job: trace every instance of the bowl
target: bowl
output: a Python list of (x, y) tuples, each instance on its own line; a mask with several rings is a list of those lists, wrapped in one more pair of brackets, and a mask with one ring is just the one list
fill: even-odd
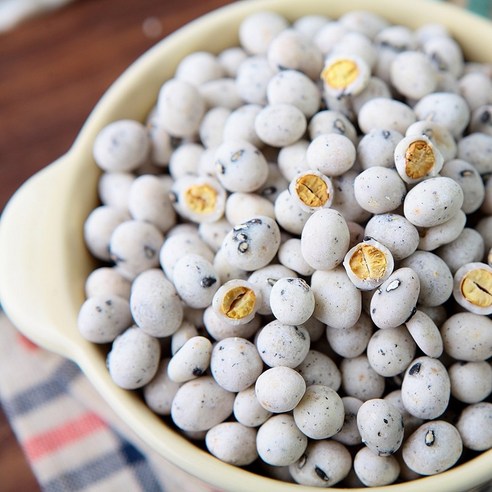
[[(318, 13), (335, 18), (350, 10), (365, 9), (383, 15), (391, 22), (415, 28), (425, 23), (436, 22), (444, 24), (461, 45), (468, 59), (481, 62), (492, 62), (492, 23), (452, 6), (425, 0), (398, 2), (391, 0), (302, 0), (250, 0), (235, 3), (212, 12), (187, 25), (160, 42), (142, 56), (117, 79), (93, 110), (68, 153), (29, 179), (13, 196), (4, 211), (0, 228), (0, 295), (4, 310), (21, 332), (37, 344), (76, 362), (105, 400), (142, 440), (171, 463), (204, 482), (222, 490), (238, 492), (265, 490), (272, 492), (306, 492), (314, 488), (278, 481), (223, 463), (190, 442), (168, 426), (143, 403), (136, 393), (120, 389), (112, 381), (105, 366), (105, 352), (98, 346), (82, 339), (77, 327), (77, 315), (84, 298), (84, 281), (96, 264), (84, 245), (83, 224), (90, 211), (97, 205), (97, 183), (100, 173), (92, 158), (92, 144), (96, 135), (103, 126), (116, 119), (129, 118), (143, 121), (153, 105), (159, 88), (165, 80), (171, 77), (179, 60), (189, 53), (200, 50), (216, 52), (237, 43), (237, 29), (242, 19), (247, 15), (260, 10), (274, 10), (292, 20), (302, 15)], [(441, 474), (373, 490), (418, 491), (464, 491), (492, 479), (492, 449), (473, 459)]]

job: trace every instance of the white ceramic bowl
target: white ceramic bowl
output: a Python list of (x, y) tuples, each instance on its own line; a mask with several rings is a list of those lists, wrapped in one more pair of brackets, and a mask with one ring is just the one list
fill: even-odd
[[(84, 282), (94, 263), (84, 245), (82, 230), (84, 220), (97, 203), (97, 183), (99, 171), (93, 162), (91, 148), (96, 134), (107, 123), (120, 118), (144, 119), (155, 102), (156, 95), (161, 84), (172, 75), (179, 60), (188, 53), (199, 50), (219, 51), (237, 42), (237, 26), (247, 14), (266, 9), (275, 10), (292, 20), (302, 15), (318, 13), (335, 18), (349, 10), (366, 9), (385, 16), (389, 21), (415, 28), (425, 23), (438, 22), (446, 25), (461, 45), (470, 60), (492, 62), (492, 24), (460, 9), (441, 3), (422, 0), (403, 1), (383, 0), (252, 0), (235, 3), (211, 13), (189, 24), (159, 43), (136, 61), (112, 86), (94, 109), (69, 152), (26, 182), (11, 199), (3, 214), (0, 231), (0, 295), (4, 310), (20, 330), (36, 343), (75, 361), (109, 404), (136, 433), (142, 439), (170, 462), (205, 482), (221, 489), (233, 492), (267, 491), (272, 492), (305, 492), (317, 489), (273, 480), (223, 463), (197, 447), (167, 426), (134, 393), (117, 388), (110, 378), (105, 365), (105, 355), (101, 348), (81, 338), (76, 323), (78, 311), (84, 299)], [(373, 490), (461, 492), (492, 479), (492, 449), (473, 460), (439, 475)]]

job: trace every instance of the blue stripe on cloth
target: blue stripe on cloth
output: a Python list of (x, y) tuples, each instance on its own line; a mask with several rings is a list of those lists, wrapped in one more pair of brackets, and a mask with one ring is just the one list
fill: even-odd
[[(46, 483), (42, 484), (43, 492), (73, 492), (80, 491), (89, 486), (93, 487), (100, 481), (104, 480), (122, 471), (133, 473), (136, 481), (139, 485), (142, 492), (164, 492), (144, 455), (128, 441), (115, 432), (116, 436), (121, 442), (120, 447), (114, 451), (87, 462), (79, 468), (65, 473)], [(135, 491), (131, 484), (128, 484), (128, 490)]]
[(11, 418), (25, 414), (53, 399), (65, 393), (68, 385), (77, 377), (81, 375), (81, 371), (76, 364), (69, 360), (63, 360), (52, 372), (45, 381), (38, 385), (28, 388), (7, 401), (2, 402), (6, 413)]
[(469, 0), (468, 3), (467, 8), (472, 11), (480, 15), (487, 17), (492, 15), (492, 4), (491, 0)]

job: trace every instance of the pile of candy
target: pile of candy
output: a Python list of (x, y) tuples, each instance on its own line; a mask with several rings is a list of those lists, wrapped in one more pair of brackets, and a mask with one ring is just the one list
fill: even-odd
[(492, 447), (492, 404), (486, 401), (492, 391), (492, 179), (487, 179), (492, 173), (492, 65), (465, 62), (461, 48), (442, 25), (426, 25), (414, 31), (369, 12), (356, 11), (334, 20), (312, 14), (291, 23), (274, 12), (255, 13), (243, 20), (239, 32), (240, 45), (219, 53), (197, 52), (186, 56), (156, 96), (156, 105), (146, 122), (116, 120), (101, 131), (94, 142), (94, 159), (104, 172), (99, 183), (100, 206), (88, 216), (84, 230), (88, 249), (105, 264), (92, 273), (86, 283), (87, 300), (80, 309), (79, 328), (84, 338), (108, 346), (108, 369), (116, 384), (131, 391), (140, 388), (147, 405), (156, 413), (167, 416), (189, 439), (200, 440), (219, 459), (242, 467), (257, 462), (265, 473), (302, 484), (325, 487), (337, 484), (379, 486), (441, 472), (460, 462), (465, 447), (467, 458)]

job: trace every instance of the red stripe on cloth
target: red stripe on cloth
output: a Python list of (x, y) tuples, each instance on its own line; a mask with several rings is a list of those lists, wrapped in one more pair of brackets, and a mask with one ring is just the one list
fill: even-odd
[(27, 456), (32, 462), (67, 445), (72, 443), (103, 428), (107, 428), (107, 425), (96, 413), (88, 412), (73, 420), (65, 422), (61, 425), (27, 439), (23, 444)]
[(34, 344), (33, 342), (23, 335), (19, 333), (15, 334), (17, 335), (16, 337), (20, 345), (25, 349), (29, 351), (33, 351), (39, 349), (38, 345)]

